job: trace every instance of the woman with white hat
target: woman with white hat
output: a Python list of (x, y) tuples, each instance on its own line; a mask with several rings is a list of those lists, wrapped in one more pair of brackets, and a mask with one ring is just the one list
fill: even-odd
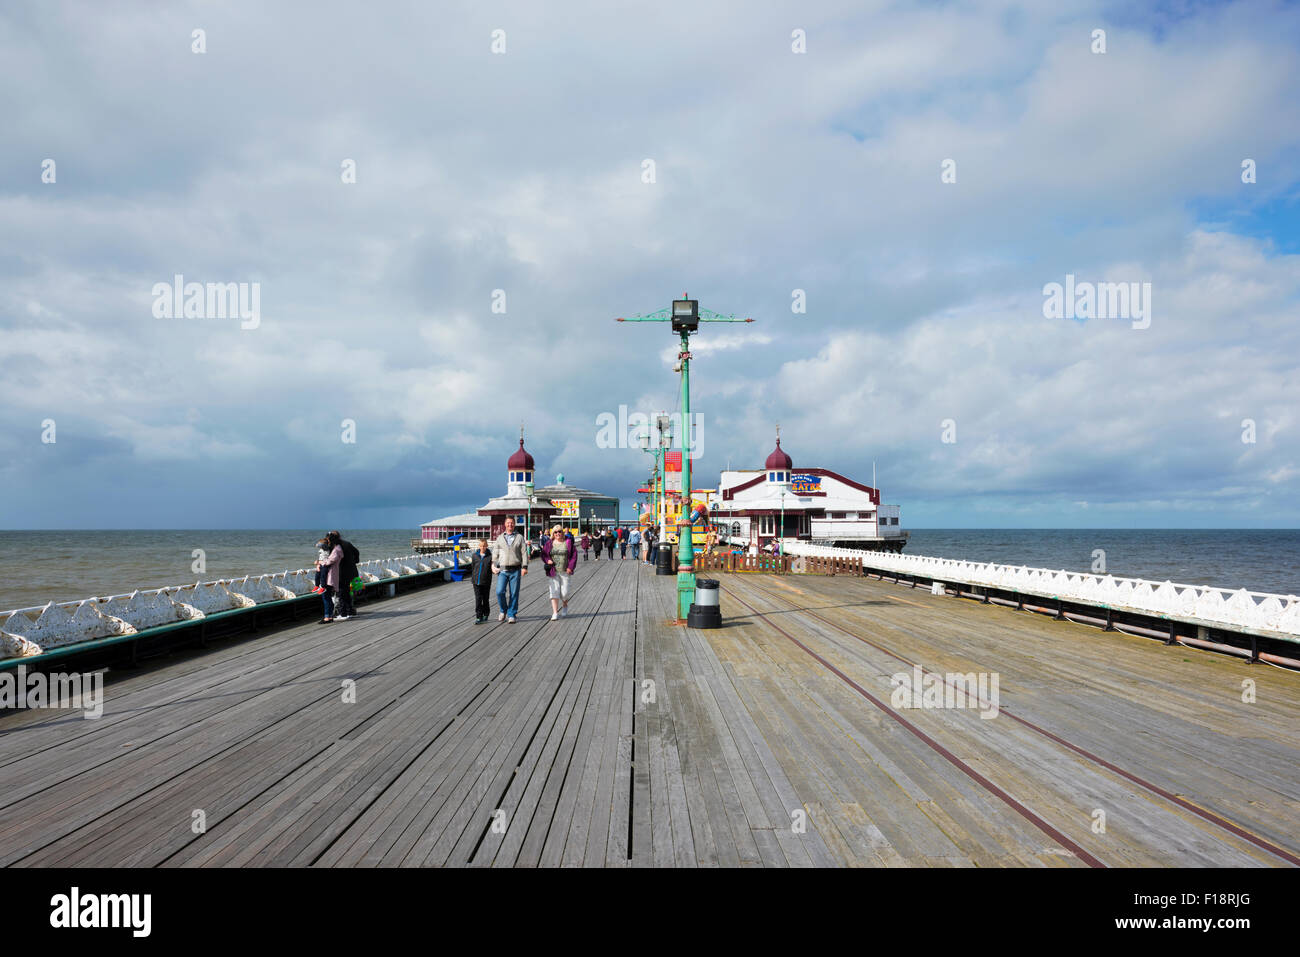
[(542, 545), (542, 555), (548, 578), (549, 595), (553, 610), (552, 621), (567, 615), (569, 584), (572, 575), (576, 568), (577, 551), (571, 536), (566, 536), (565, 531), (561, 526), (557, 525), (551, 529), (551, 538)]

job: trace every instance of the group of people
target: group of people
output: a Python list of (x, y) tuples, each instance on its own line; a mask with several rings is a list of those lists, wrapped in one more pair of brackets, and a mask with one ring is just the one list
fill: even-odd
[(634, 559), (641, 560), (642, 546), (645, 545), (645, 561), (653, 563), (653, 549), (656, 538), (654, 530), (650, 527), (643, 533), (636, 527), (629, 529), (620, 526), (613, 529), (607, 528), (603, 532), (583, 533), (580, 543), (585, 561), (590, 558), (589, 551), (594, 549), (596, 560), (601, 560), (602, 550), (606, 552), (608, 561), (614, 559), (614, 549), (618, 547), (620, 560), (626, 559), (630, 547)]
[[(572, 532), (558, 525), (544, 533), (539, 544), (530, 543), (517, 529), (513, 518), (505, 518), (503, 533), (490, 544), (482, 538), (471, 556), (469, 575), (475, 596), (475, 624), (489, 620), (492, 579), (496, 575), (495, 592), (499, 608), (498, 621), (516, 623), (521, 578), (528, 573), (530, 558), (539, 557), (546, 571), (553, 621), (567, 616), (570, 585), (581, 549), (585, 561), (594, 547), (596, 560), (600, 560), (603, 550), (611, 561), (617, 548), (620, 560), (626, 559), (630, 547), (633, 559), (652, 564), (657, 537), (654, 529), (618, 528), (583, 534), (577, 543)], [(316, 592), (323, 601), (322, 623), (353, 619), (357, 614), (352, 599), (352, 584), (358, 577), (359, 550), (335, 529), (317, 541)]]
[(352, 601), (351, 586), (358, 573), (359, 550), (351, 543), (343, 539), (339, 531), (335, 530), (329, 532), (317, 542), (318, 554), (316, 562), (315, 593), (321, 596), (324, 608), (321, 623), (331, 623), (335, 620), (349, 620), (357, 615)]
[[(496, 595), (499, 608), (498, 621), (516, 623), (520, 585), (523, 576), (528, 573), (532, 547), (523, 534), (516, 531), (515, 519), (506, 517), (503, 532), (489, 548), (486, 539), (477, 541), (477, 549), (471, 556), (470, 577), (475, 597), (475, 624), (486, 622), (490, 614), (491, 576), (497, 575)], [(568, 608), (569, 583), (576, 566), (577, 550), (572, 533), (559, 526), (554, 526), (540, 545), (538, 553), (546, 570), (553, 620), (566, 616)]]
[(506, 517), (503, 532), (490, 545), (486, 539), (478, 540), (476, 549), (471, 555), (469, 575), (475, 595), (475, 624), (485, 623), (490, 616), (490, 597), (492, 590), (492, 576), (496, 576), (495, 595), (498, 603), (498, 622), (516, 623), (521, 578), (528, 573), (530, 561), (534, 556), (540, 559), (548, 577), (548, 592), (552, 610), (551, 621), (567, 616), (570, 581), (576, 569), (579, 547), (586, 561), (593, 546), (599, 561), (602, 549), (613, 560), (615, 547), (620, 550), (619, 560), (625, 559), (630, 546), (634, 559), (640, 560), (643, 544), (649, 563), (656, 537), (652, 529), (643, 534), (637, 529), (608, 529), (603, 533), (583, 534), (579, 543), (571, 532), (558, 524), (543, 534), (540, 544), (535, 546), (517, 529), (514, 518)]

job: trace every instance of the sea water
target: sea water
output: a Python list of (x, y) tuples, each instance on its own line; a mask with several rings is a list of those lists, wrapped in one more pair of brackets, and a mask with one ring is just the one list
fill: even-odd
[[(317, 542), (326, 529), (304, 530), (196, 530), (0, 531), (0, 610), (174, 585), (313, 567)], [(1155, 530), (915, 529), (904, 553), (1089, 572), (1095, 569), (1118, 576), (1300, 595), (1300, 530)], [(359, 548), (363, 560), (409, 555), (413, 529), (342, 531)], [(193, 570), (201, 550), (204, 572)]]

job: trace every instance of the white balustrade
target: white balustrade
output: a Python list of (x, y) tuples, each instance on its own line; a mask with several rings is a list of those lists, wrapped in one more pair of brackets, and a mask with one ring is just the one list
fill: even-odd
[(278, 584), (294, 595), (299, 596), (311, 593), (315, 587), (314, 574), (304, 570), (300, 570), (291, 573), (286, 571), (283, 581)]
[(1294, 595), (1277, 595), (1250, 591), (1123, 578), (1079, 572), (991, 564), (926, 556), (856, 550), (788, 540), (783, 545), (784, 553), (794, 556), (861, 558), (864, 566), (875, 570), (900, 573), (937, 580), (1006, 589), (1084, 603), (1130, 609), (1142, 613), (1213, 623), (1252, 631), (1300, 637), (1300, 598)]
[[(310, 594), (315, 589), (314, 570), (301, 570), (168, 587), (99, 598), (0, 611), (0, 658), (29, 657), (54, 648), (107, 637), (130, 635), (157, 626), (201, 619), (207, 616)], [(452, 567), (450, 559), (430, 559), (415, 555), (359, 562), (357, 575), (367, 582), (413, 575)]]
[(28, 657), (40, 654), (42, 650), (39, 646), (27, 639), (16, 635), (0, 632), (0, 658)]
[(98, 609), (102, 615), (108, 615), (128, 624), (134, 632), (161, 625), (170, 624), (201, 617), (202, 613), (191, 605), (174, 601), (166, 591), (150, 592), (146, 593), (137, 591), (130, 596), (111, 599)]

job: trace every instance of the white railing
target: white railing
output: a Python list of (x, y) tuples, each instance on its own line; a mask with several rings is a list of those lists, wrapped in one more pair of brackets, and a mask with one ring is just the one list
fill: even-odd
[[(94, 639), (132, 634), (157, 626), (201, 619), (214, 614), (307, 595), (315, 589), (314, 568), (173, 586), (109, 596), (0, 611), (0, 658), (33, 656), (47, 650)], [(454, 563), (451, 556), (409, 556), (358, 562), (358, 575), (363, 581), (370, 582), (441, 570), (447, 575)]]
[(1235, 589), (1160, 582), (1085, 573), (832, 547), (786, 539), (783, 546), (789, 555), (860, 558), (865, 566), (939, 581), (1005, 589), (1023, 593), (1127, 610), (1202, 624), (1226, 626), (1239, 630), (1279, 635), (1300, 641), (1300, 597)]

